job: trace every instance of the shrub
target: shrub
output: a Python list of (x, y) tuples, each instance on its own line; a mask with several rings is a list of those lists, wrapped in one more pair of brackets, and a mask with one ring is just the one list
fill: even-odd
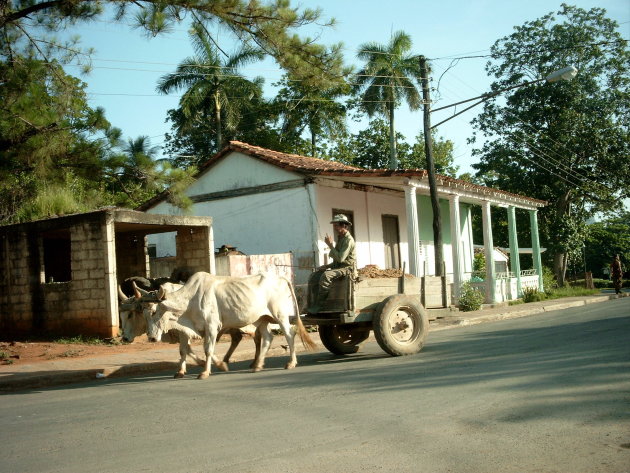
[(475, 311), (480, 309), (484, 300), (484, 296), (482, 292), (475, 288), (471, 286), (469, 282), (466, 282), (462, 285), (459, 300), (459, 309), (462, 311)]
[[(541, 301), (547, 299), (547, 296), (546, 292), (541, 292), (537, 290), (539, 289), (533, 288), (523, 288), (523, 301), (526, 303)], [(549, 291), (552, 292), (554, 291)]]
[(543, 266), (542, 270), (543, 285), (545, 293), (549, 293), (558, 287), (554, 272), (550, 267)]
[(478, 252), (474, 254), (473, 267), (473, 271), (476, 272), (485, 272), (486, 268), (486, 264), (485, 255), (483, 252)]

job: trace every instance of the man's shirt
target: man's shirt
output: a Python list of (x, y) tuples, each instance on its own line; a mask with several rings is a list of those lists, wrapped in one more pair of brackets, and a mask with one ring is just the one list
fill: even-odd
[(355, 242), (350, 232), (346, 232), (346, 234), (338, 240), (334, 248), (330, 250), (329, 256), (334, 260), (330, 267), (336, 269), (346, 267), (350, 267), (354, 270), (356, 266), (356, 249)]

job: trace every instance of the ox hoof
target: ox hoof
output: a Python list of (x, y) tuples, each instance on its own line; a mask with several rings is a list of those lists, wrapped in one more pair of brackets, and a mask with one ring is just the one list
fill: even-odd
[(216, 364), (216, 367), (221, 371), (227, 372), (229, 371), (229, 367), (227, 363), (225, 362), (220, 362)]
[(198, 375), (197, 379), (207, 379), (209, 377), (209, 373), (203, 373), (203, 372)]
[(288, 362), (285, 367), (285, 369), (294, 369), (296, 367), (297, 363), (292, 362)]
[(263, 366), (255, 366), (252, 368), (252, 372), (259, 372), (263, 370)]
[(175, 379), (182, 378), (184, 378), (185, 374), (186, 373), (181, 372), (177, 372), (174, 376)]

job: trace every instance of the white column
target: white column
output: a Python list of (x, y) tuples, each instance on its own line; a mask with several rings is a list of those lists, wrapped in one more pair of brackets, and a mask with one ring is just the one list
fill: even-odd
[(462, 279), (461, 242), (461, 225), (460, 220), (459, 195), (451, 195), (449, 198), (450, 220), (451, 226), (451, 240), (453, 269), (453, 287), (456, 301), (459, 297)]
[(315, 183), (311, 183), (307, 185), (307, 194), (311, 211), (310, 215), (311, 217), (311, 227), (310, 229), (311, 233), (313, 257), (313, 266), (316, 268), (324, 263), (320, 260), (319, 241), (319, 233), (317, 214), (318, 209), (317, 200), (317, 189)]
[(486, 302), (491, 303), (495, 302), (495, 291), (496, 287), (495, 280), (495, 267), (493, 253), (493, 239), (491, 221), (490, 202), (484, 200), (482, 210), (482, 219), (486, 267)]
[(209, 253), (210, 251), (209, 258), (209, 271), (211, 275), (216, 275), (216, 263), (214, 253), (214, 240), (213, 227), (212, 224), (209, 228), (208, 235)]
[(406, 213), (407, 221), (408, 248), (409, 264), (409, 273), (415, 276), (420, 276), (420, 263), (419, 240), (418, 214), (417, 211), (416, 188), (412, 186), (405, 186), (405, 193)]
[(542, 272), (543, 270), (541, 260), (541, 253), (539, 239), (539, 235), (537, 217), (537, 210), (530, 210), (531, 240), (532, 238), (532, 254), (534, 269), (537, 271), (539, 284), (538, 283), (538, 288), (540, 292), (544, 291), (543, 279)]
[(521, 297), (522, 293), (522, 288), (520, 264), (520, 258), (516, 222), (515, 206), (508, 206), (508, 222), (510, 254), (510, 261), (511, 269), (515, 274), (517, 282), (517, 297)]

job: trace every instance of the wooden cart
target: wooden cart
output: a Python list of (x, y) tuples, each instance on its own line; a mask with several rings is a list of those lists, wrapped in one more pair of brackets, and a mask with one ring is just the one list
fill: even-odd
[(401, 277), (399, 278), (376, 278), (364, 279), (357, 282), (348, 277), (334, 281), (327, 299), (316, 314), (309, 314), (303, 318), (304, 325), (317, 325), (322, 342), (329, 351), (339, 355), (351, 354), (359, 351), (359, 345), (369, 337), (370, 330), (374, 330), (375, 338), (382, 349), (393, 356), (398, 356), (418, 353), (422, 348), (428, 332), (429, 325), (426, 311), (420, 302), (421, 279), (416, 277)]

